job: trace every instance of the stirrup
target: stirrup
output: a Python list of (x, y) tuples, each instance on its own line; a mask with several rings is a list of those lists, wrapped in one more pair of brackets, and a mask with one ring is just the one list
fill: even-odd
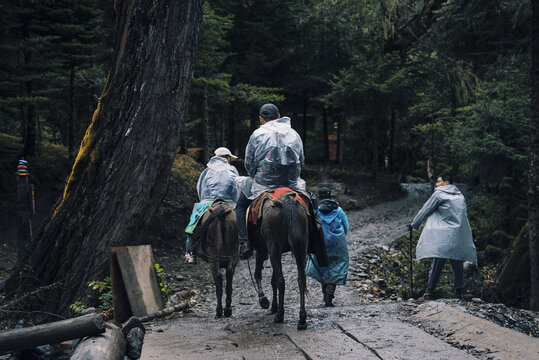
[(243, 260), (245, 260), (249, 258), (253, 255), (253, 250), (251, 244), (246, 241), (240, 245), (240, 258)]

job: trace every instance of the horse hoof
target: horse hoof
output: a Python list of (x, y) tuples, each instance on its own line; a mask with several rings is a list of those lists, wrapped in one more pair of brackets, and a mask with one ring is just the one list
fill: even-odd
[(269, 301), (266, 296), (259, 298), (259, 303), (262, 309), (268, 309), (270, 305)]
[(278, 309), (277, 306), (272, 306), (270, 310), (270, 314), (276, 314)]
[(283, 323), (284, 321), (284, 316), (282, 315), (276, 314), (274, 318), (274, 323)]
[(304, 323), (298, 323), (297, 330), (299, 331), (308, 329), (307, 328), (307, 324), (306, 322)]
[(225, 308), (224, 311), (224, 317), (230, 317), (232, 314), (232, 308)]

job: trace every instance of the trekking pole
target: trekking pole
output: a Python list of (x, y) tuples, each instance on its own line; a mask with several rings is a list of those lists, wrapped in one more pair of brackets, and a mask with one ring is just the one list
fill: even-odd
[(413, 228), (410, 228), (409, 231), (409, 244), (410, 264), (410, 298), (413, 298), (413, 291), (414, 287), (413, 282), (413, 263), (412, 246)]

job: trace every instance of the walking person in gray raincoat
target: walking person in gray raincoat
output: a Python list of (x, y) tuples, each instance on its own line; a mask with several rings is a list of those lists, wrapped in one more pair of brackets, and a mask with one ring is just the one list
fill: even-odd
[(456, 186), (452, 184), (452, 178), (448, 175), (443, 174), (438, 177), (435, 191), (421, 209), (408, 227), (417, 229), (426, 217), (426, 224), (422, 232), (416, 248), (416, 259), (432, 258), (427, 287), (424, 296), (425, 300), (432, 299), (435, 288), (446, 260), (450, 260), (453, 272), (455, 296), (462, 299), (464, 285), (463, 262), (468, 260), (477, 266), (477, 255), (467, 215), (467, 208), (465, 198)]

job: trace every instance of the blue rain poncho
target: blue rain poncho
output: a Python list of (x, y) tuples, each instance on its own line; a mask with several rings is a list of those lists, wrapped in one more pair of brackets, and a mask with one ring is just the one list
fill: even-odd
[(346, 215), (336, 201), (328, 199), (324, 199), (320, 203), (318, 212), (323, 221), (322, 226), (325, 238), (329, 262), (329, 266), (320, 267), (316, 258), (313, 254), (313, 260), (309, 260), (306, 273), (314, 279), (323, 284), (327, 284), (346, 285), (349, 263), (349, 259), (346, 235), (349, 229), (349, 223)]
[(416, 259), (429, 258), (441, 258), (467, 261), (477, 264), (477, 259), (476, 250), (473, 240), (472, 234), (467, 215), (467, 207), (465, 199), (463, 195), (455, 185), (448, 185), (437, 187), (429, 199), (413, 220), (411, 224), (414, 228), (418, 228), (423, 220), (427, 218), (426, 224), (422, 232), (416, 248)]
[(243, 178), (241, 188), (245, 195), (250, 199), (254, 199), (264, 191), (284, 187), (288, 187), (297, 191), (305, 191), (305, 181), (300, 178), (301, 167), (304, 163), (304, 156), (302, 140), (296, 131), (291, 128), (290, 118), (285, 117), (267, 122), (252, 133), (246, 148), (245, 167), (251, 180)]
[(219, 199), (226, 201), (234, 205), (237, 201), (239, 194), (238, 188), (236, 184), (236, 180), (239, 175), (237, 170), (234, 166), (230, 165), (225, 158), (218, 156), (213, 156), (207, 164), (207, 168), (201, 173), (197, 183), (197, 190), (200, 201), (200, 203), (211, 203), (216, 200)]

